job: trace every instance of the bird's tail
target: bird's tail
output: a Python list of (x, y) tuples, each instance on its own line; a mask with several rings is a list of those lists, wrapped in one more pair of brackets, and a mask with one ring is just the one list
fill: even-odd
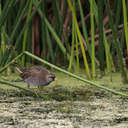
[(22, 73), (22, 72), (21, 68), (17, 67), (16, 66), (16, 70), (21, 73)]
[(24, 68), (19, 67), (18, 63), (16, 62), (14, 62), (14, 65), (16, 69), (19, 73), (22, 73), (24, 70)]

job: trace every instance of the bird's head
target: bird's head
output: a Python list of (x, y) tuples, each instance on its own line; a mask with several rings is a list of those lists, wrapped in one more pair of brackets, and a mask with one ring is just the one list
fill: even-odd
[(56, 79), (56, 78), (55, 74), (49, 74), (48, 77), (47, 77), (49, 82), (55, 81)]

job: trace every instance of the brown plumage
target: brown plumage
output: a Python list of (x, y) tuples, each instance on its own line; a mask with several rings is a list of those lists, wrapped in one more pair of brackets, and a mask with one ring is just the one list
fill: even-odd
[(30, 86), (45, 86), (49, 84), (53, 81), (55, 80), (55, 76), (56, 75), (52, 74), (44, 68), (41, 66), (31, 66), (33, 67), (23, 68), (17, 68), (19, 69), (21, 73), (20, 74), (21, 78)]

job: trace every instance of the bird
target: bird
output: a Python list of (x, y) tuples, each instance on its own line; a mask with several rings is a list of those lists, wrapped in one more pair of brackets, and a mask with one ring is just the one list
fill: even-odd
[(56, 78), (55, 74), (50, 73), (49, 71), (42, 66), (34, 66), (30, 67), (22, 68), (24, 67), (20, 68), (22, 67), (16, 67), (16, 69), (20, 72), (20, 76), (23, 80), (23, 81), (27, 83), (28, 87), (29, 88), (33, 86), (38, 86), (38, 88), (49, 85), (50, 83), (56, 80)]

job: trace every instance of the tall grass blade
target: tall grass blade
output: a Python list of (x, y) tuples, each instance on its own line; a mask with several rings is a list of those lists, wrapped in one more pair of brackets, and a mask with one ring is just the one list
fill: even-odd
[(123, 10), (123, 14), (124, 24), (125, 36), (127, 49), (127, 55), (128, 53), (128, 33), (127, 20), (127, 12), (125, 0), (122, 0)]
[[(71, 52), (69, 64), (68, 70), (70, 71), (71, 70), (74, 57), (74, 50), (75, 44), (74, 46), (75, 38), (75, 26), (73, 18), (72, 21), (72, 41), (71, 45), (72, 43)], [(75, 0), (73, 2), (73, 7), (75, 11), (75, 6), (76, 2)], [(76, 36), (77, 36), (77, 35), (76, 34)]]
[(55, 17), (54, 19), (55, 21), (54, 22), (55, 26), (55, 30), (58, 34), (60, 31), (60, 19), (59, 10), (58, 3), (60, 2), (56, 1), (51, 1), (53, 6), (53, 13)]
[(81, 71), (80, 70), (80, 66), (79, 57), (79, 53), (78, 42), (77, 31), (75, 29), (75, 36), (76, 40), (75, 38), (76, 42), (76, 63), (77, 61), (76, 66), (77, 72)]
[(52, 62), (55, 64), (55, 58), (53, 48), (52, 43), (48, 29), (46, 31), (47, 37), (47, 41), (49, 50), (49, 54), (50, 54)]
[(89, 68), (86, 56), (85, 51), (83, 44), (82, 37), (81, 39), (81, 34), (79, 28), (76, 16), (73, 8), (70, 0), (68, 0), (68, 2), (70, 9), (71, 9), (74, 21), (77, 32), (80, 43), (81, 48), (84, 62), (85, 67), (88, 78), (91, 79), (90, 69)]
[(121, 72), (123, 79), (124, 82), (127, 82), (127, 75), (124, 69), (123, 59), (122, 50), (120, 47), (120, 43), (119, 43), (117, 35), (117, 31), (116, 31), (112, 16), (110, 8), (109, 1), (107, 0), (105, 0), (107, 8), (108, 16), (109, 16), (110, 26), (112, 30), (113, 40), (114, 45), (116, 49), (116, 50), (120, 63)]
[[(112, 67), (111, 67), (113, 63), (113, 60), (111, 59), (111, 55), (108, 43), (107, 38), (106, 40), (105, 30), (104, 26), (102, 26), (104, 27), (99, 29), (103, 29), (103, 37), (100, 35), (99, 36), (99, 41), (103, 38), (103, 42), (102, 43), (104, 42), (105, 53), (106, 59), (106, 63), (108, 72), (111, 72)], [(101, 15), (99, 14), (99, 9), (101, 8), (97, 7), (96, 1), (95, 3), (95, 0), (93, 0), (93, 12), (95, 12), (95, 20), (97, 24), (98, 28), (100, 23), (101, 22), (101, 27), (103, 23), (102, 24), (103, 21), (100, 21), (99, 16), (100, 15), (100, 16), (101, 18), (102, 14)], [(100, 50), (100, 46), (101, 44), (99, 44), (99, 52), (101, 49), (102, 53), (100, 54), (104, 54), (104, 52), (103, 52), (101, 48)], [(105, 59), (101, 58), (102, 60), (100, 60), (100, 57), (99, 60), (100, 61), (102, 61), (103, 66), (104, 65), (103, 62), (104, 64), (104, 60)], [(102, 30), (99, 30), (99, 34), (101, 34), (102, 32)], [(99, 3), (100, 2), (105, 2), (103, 1), (98, 1), (98, 5)], [(101, 62), (100, 63), (100, 68), (101, 66)]]
[(94, 35), (95, 37), (94, 23), (94, 18), (93, 5), (93, 0), (90, 0), (90, 12), (91, 18), (90, 16), (91, 26), (91, 57), (92, 71), (92, 76), (95, 77), (96, 76), (96, 72), (95, 59), (95, 39)]
[(88, 39), (88, 35), (85, 22), (84, 17), (83, 11), (82, 7), (81, 2), (82, 1), (78, 0), (78, 4), (80, 12), (81, 20), (83, 33), (87, 46), (87, 47), (89, 54), (90, 58), (91, 56), (91, 47)]
[(75, 35), (75, 25), (73, 19), (72, 22), (72, 41), (71, 45), (72, 43), (71, 52), (69, 64), (68, 70), (70, 71), (72, 67), (72, 64), (74, 56), (74, 49)]
[[(26, 47), (27, 43), (26, 45), (28, 31), (28, 25), (25, 29), (23, 41), (23, 46), (22, 51), (23, 53), (26, 49)], [(27, 16), (26, 22), (27, 21), (31, 18), (30, 17), (32, 8), (33, 0), (30, 0), (28, 11)], [(22, 61), (22, 65), (24, 65), (25, 61), (25, 56), (23, 56)]]
[[(46, 41), (47, 43), (47, 35), (46, 30), (47, 32), (47, 26), (46, 26), (44, 21), (42, 21), (41, 26), (41, 32), (42, 36), (41, 34), (42, 38), (41, 39), (42, 47), (43, 51), (42, 49), (43, 58), (46, 58), (47, 56)], [(47, 13), (47, 5), (46, 0), (42, 0), (43, 2), (41, 8), (40, 6), (42, 13), (43, 11), (44, 15), (45, 17)], [(33, 52), (34, 54), (34, 51)]]
[[(103, 28), (103, 5), (104, 1), (100, 0), (98, 2), (98, 22), (99, 36), (98, 54), (100, 66), (101, 71), (104, 71), (104, 67), (105, 69), (104, 64), (104, 53), (103, 55), (104, 51), (104, 43), (103, 37), (104, 39), (103, 35), (104, 37), (103, 32), (104, 34), (103, 30), (104, 26)], [(109, 56), (109, 52), (107, 52), (106, 56), (108, 58), (107, 56)], [(106, 45), (107, 43), (108, 42), (105, 43)]]
[(12, 5), (14, 5), (16, 1), (14, 0), (7, 0), (5, 3), (5, 4), (0, 17), (0, 29), (1, 27), (4, 23), (5, 22), (7, 17), (10, 12), (9, 12), (12, 7)]
[[(0, 42), (1, 40), (0, 45), (0, 63), (2, 58), (2, 57), (5, 52), (6, 47), (5, 49), (6, 46), (5, 41), (5, 23), (1, 28), (1, 38)], [(2, 13), (2, 11), (1, 2), (0, 4), (0, 17)]]
[[(106, 61), (107, 69), (108, 73), (111, 73), (112, 69), (112, 62), (113, 64), (112, 57), (110, 51), (109, 44), (108, 46), (108, 41), (107, 41), (105, 33), (103, 31), (104, 36), (103, 34), (104, 38), (104, 45), (105, 49)], [(103, 59), (102, 61), (104, 62)], [(102, 52), (101, 54), (103, 54)]]

